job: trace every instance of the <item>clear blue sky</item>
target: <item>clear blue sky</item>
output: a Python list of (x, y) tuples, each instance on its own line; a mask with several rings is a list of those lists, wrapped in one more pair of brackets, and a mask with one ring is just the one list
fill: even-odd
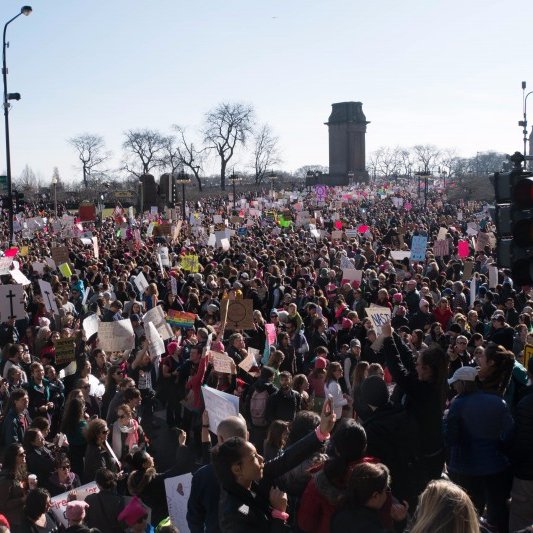
[[(367, 153), (383, 145), (435, 144), (440, 147), (455, 147), (463, 156), (490, 149), (506, 152), (522, 150), (521, 129), (516, 125), (522, 114), (521, 80), (528, 80), (533, 91), (533, 42), (530, 31), (533, 18), (533, 1), (521, 0), (231, 0), (34, 0), (30, 17), (20, 17), (8, 27), (9, 91), (23, 94), (10, 113), (13, 176), (17, 176), (26, 164), (48, 182), (56, 165), (64, 181), (77, 176), (75, 154), (65, 140), (83, 132), (99, 133), (114, 153), (113, 167), (119, 167), (124, 129), (150, 127), (167, 133), (174, 122), (194, 129), (202, 123), (204, 113), (221, 101), (241, 101), (254, 105), (260, 122), (268, 122), (280, 139), (285, 169), (292, 170), (305, 164), (328, 164), (327, 121), (333, 101), (361, 101), (369, 123), (367, 137)], [(0, 19), (2, 25), (21, 9), (23, 1), (1, 0)], [(4, 133), (1, 127), (0, 169), (5, 168)], [(533, 95), (530, 99), (530, 125), (533, 121)]]

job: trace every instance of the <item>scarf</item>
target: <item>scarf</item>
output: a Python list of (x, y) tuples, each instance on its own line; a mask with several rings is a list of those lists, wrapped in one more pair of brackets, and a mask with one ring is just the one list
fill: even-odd
[(113, 429), (112, 440), (112, 447), (119, 459), (123, 456), (123, 447), (122, 434), (127, 434), (123, 445), (127, 446), (128, 451), (132, 450), (133, 446), (138, 445), (139, 441), (139, 423), (132, 417), (130, 426), (123, 432), (124, 426), (119, 425), (119, 421), (115, 422)]

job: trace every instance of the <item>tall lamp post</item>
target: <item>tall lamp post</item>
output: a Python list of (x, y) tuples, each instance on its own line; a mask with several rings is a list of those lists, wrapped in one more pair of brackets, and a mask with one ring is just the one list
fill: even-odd
[(7, 93), (7, 75), (8, 71), (6, 61), (6, 52), (8, 45), (6, 41), (6, 33), (8, 25), (21, 15), (28, 16), (32, 11), (31, 6), (23, 6), (18, 14), (6, 23), (3, 30), (2, 66), (3, 84), (3, 100), (5, 127), (6, 159), (7, 187), (9, 214), (8, 220), (9, 230), (9, 243), (13, 245), (13, 226), (14, 210), (12, 192), (12, 183), (10, 153), (9, 122), (9, 100), (20, 100), (20, 93)]
[(234, 169), (232, 173), (228, 178), (232, 183), (233, 189), (233, 210), (236, 211), (236, 182), (240, 181), (240, 177), (235, 174)]
[(185, 210), (186, 208), (185, 185), (190, 183), (191, 181), (189, 177), (182, 168), (176, 178), (176, 184), (181, 184), (182, 188), (182, 220), (185, 221), (186, 219), (186, 214)]
[(52, 180), (54, 199), (54, 209), (55, 217), (56, 219), (58, 215), (57, 202), (57, 188), (58, 180), (56, 175), (55, 174), (52, 176)]
[[(523, 154), (526, 159), (525, 160), (524, 167), (527, 168), (527, 132), (528, 134), (527, 125), (527, 99), (533, 92), (532, 90), (526, 94), (526, 88), (527, 86), (526, 81), (522, 81), (523, 101), (523, 120), (518, 122), (518, 125), (523, 127)], [(532, 153), (528, 155), (533, 155)]]
[(348, 179), (348, 183), (349, 185), (353, 185), (354, 176), (355, 176), (354, 172), (350, 170), (347, 174)]

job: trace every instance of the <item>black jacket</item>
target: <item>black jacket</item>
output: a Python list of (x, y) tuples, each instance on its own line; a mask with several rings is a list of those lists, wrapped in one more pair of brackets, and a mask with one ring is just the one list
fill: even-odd
[[(188, 502), (187, 521), (191, 533), (217, 533), (221, 531), (219, 524), (219, 509), (218, 504), (220, 497), (220, 487), (213, 468), (212, 463), (203, 467), (193, 474), (190, 496)], [(280, 455), (269, 461), (265, 462), (260, 488), (263, 494), (267, 494), (275, 479), (279, 477), (298, 465), (308, 457), (321, 449), (322, 444), (313, 432), (290, 446)], [(252, 529), (248, 531), (256, 531)]]
[(89, 527), (97, 528), (103, 532), (112, 533), (119, 533), (123, 532), (123, 527), (117, 518), (124, 507), (126, 503), (125, 497), (108, 490), (101, 490), (100, 492), (88, 495), (85, 500), (89, 505), (86, 511), (86, 522)]
[(344, 533), (386, 533), (390, 530), (383, 528), (380, 518), (379, 511), (366, 507), (347, 507), (335, 513), (332, 518), (331, 523), (331, 533), (339, 532)]
[(252, 531), (255, 533), (279, 533), (291, 531), (288, 525), (279, 519), (272, 518), (271, 511), (268, 499), (259, 491), (257, 486), (254, 482), (250, 491), (235, 483), (231, 485), (222, 489), (219, 503), (220, 529), (222, 533), (248, 533)]
[(515, 411), (515, 430), (511, 452), (511, 458), (515, 476), (520, 479), (525, 480), (533, 480), (533, 455), (531, 452), (531, 444), (533, 441), (533, 385), (526, 389), (527, 393), (517, 405)]
[(289, 422), (293, 421), (296, 414), (301, 408), (301, 397), (299, 393), (291, 389), (284, 391), (283, 389), (279, 389), (278, 391), (268, 397), (265, 416), (268, 422), (275, 420), (281, 420)]
[(395, 332), (392, 337), (385, 338), (383, 349), (385, 360), (393, 378), (405, 396), (405, 408), (417, 421), (421, 437), (422, 455), (431, 455), (443, 449), (442, 418), (443, 413), (442, 402), (439, 390), (433, 383), (419, 380), (415, 367), (413, 355), (411, 351)]

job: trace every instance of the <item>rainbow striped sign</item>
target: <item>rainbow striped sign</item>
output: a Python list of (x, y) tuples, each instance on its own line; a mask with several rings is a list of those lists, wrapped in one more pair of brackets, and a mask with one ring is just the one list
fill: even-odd
[(193, 313), (186, 312), (174, 310), (169, 310), (167, 315), (166, 320), (169, 325), (174, 327), (189, 328), (193, 328), (197, 317), (197, 315)]

